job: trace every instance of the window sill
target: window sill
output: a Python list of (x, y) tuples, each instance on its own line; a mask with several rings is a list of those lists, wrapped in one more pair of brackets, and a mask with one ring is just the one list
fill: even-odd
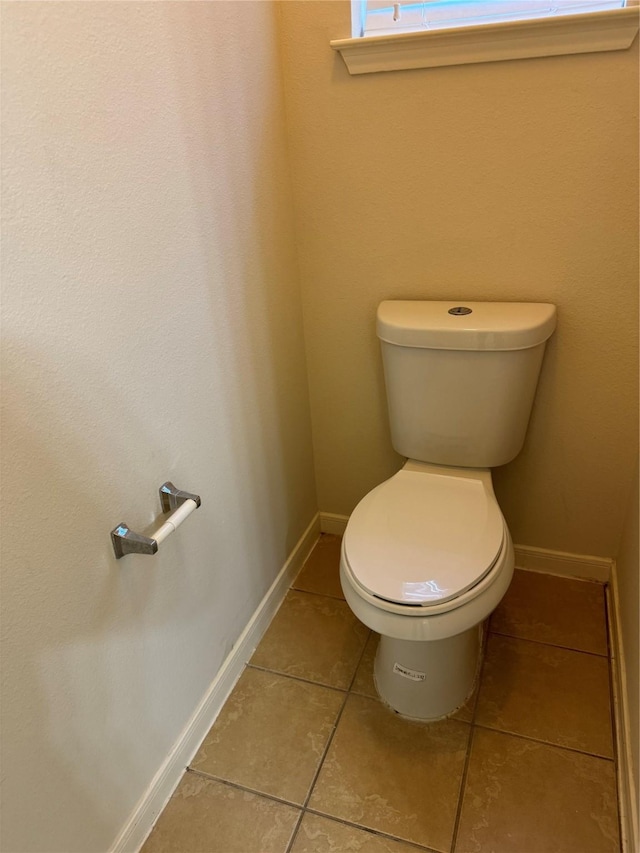
[(351, 75), (376, 72), (423, 68), (559, 55), (621, 50), (629, 48), (637, 35), (639, 25), (638, 6), (609, 11), (529, 20), (390, 35), (332, 40), (330, 46), (341, 53)]

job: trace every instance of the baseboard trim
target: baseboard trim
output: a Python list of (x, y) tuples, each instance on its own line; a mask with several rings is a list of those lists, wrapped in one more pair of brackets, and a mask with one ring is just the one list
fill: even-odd
[(618, 786), (622, 853), (636, 853), (640, 848), (640, 836), (638, 824), (638, 802), (632, 766), (630, 720), (625, 655), (619, 621), (619, 599), (616, 566), (614, 561), (607, 597), (609, 616), (613, 691), (613, 708), (615, 728)]
[(345, 532), (349, 516), (323, 512), (319, 512), (320, 524), (320, 528), (321, 532), (336, 535), (343, 535)]
[[(612, 560), (610, 559), (549, 550), (531, 546), (515, 545), (515, 563), (517, 568), (565, 577), (598, 581), (604, 583), (608, 582), (611, 576)], [(320, 532), (343, 536), (350, 516), (325, 512), (320, 512)]]
[(309, 555), (321, 532), (320, 515), (316, 514), (296, 545), (281, 570), (244, 629), (171, 750), (110, 849), (110, 853), (134, 853), (140, 849), (181, 779), (185, 769), (191, 761), (216, 718), (257, 645), (265, 632), (299, 570)]
[(580, 555), (528, 546), (514, 545), (515, 563), (517, 568), (565, 577), (596, 581), (603, 583), (608, 583), (611, 577), (613, 560), (594, 556)]

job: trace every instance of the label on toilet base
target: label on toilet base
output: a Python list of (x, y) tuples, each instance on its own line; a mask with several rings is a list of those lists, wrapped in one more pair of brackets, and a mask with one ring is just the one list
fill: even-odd
[(424, 681), (426, 678), (426, 673), (413, 670), (403, 666), (396, 662), (393, 667), (393, 672), (398, 674), (406, 678), (416, 681)]

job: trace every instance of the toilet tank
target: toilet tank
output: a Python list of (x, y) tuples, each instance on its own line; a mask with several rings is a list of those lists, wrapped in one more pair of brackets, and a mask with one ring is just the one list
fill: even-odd
[(554, 305), (542, 303), (384, 301), (378, 306), (377, 333), (381, 342), (392, 442), (397, 452), (412, 459), (437, 464), (465, 467), (495, 467), (511, 461), (522, 448), (533, 403), (546, 343), (555, 329), (556, 310)]

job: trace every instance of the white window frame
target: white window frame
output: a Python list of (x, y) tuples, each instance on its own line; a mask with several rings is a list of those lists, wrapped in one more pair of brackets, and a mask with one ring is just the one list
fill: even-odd
[[(354, 75), (376, 72), (434, 67), (570, 54), (623, 50), (630, 47), (637, 36), (639, 25), (640, 0), (627, 0), (627, 7), (612, 10), (494, 23), (382, 35), (368, 35), (330, 41), (331, 47), (341, 53), (350, 74)], [(352, 11), (357, 17), (362, 7), (361, 0), (352, 0)], [(357, 18), (353, 26), (360, 27)]]

